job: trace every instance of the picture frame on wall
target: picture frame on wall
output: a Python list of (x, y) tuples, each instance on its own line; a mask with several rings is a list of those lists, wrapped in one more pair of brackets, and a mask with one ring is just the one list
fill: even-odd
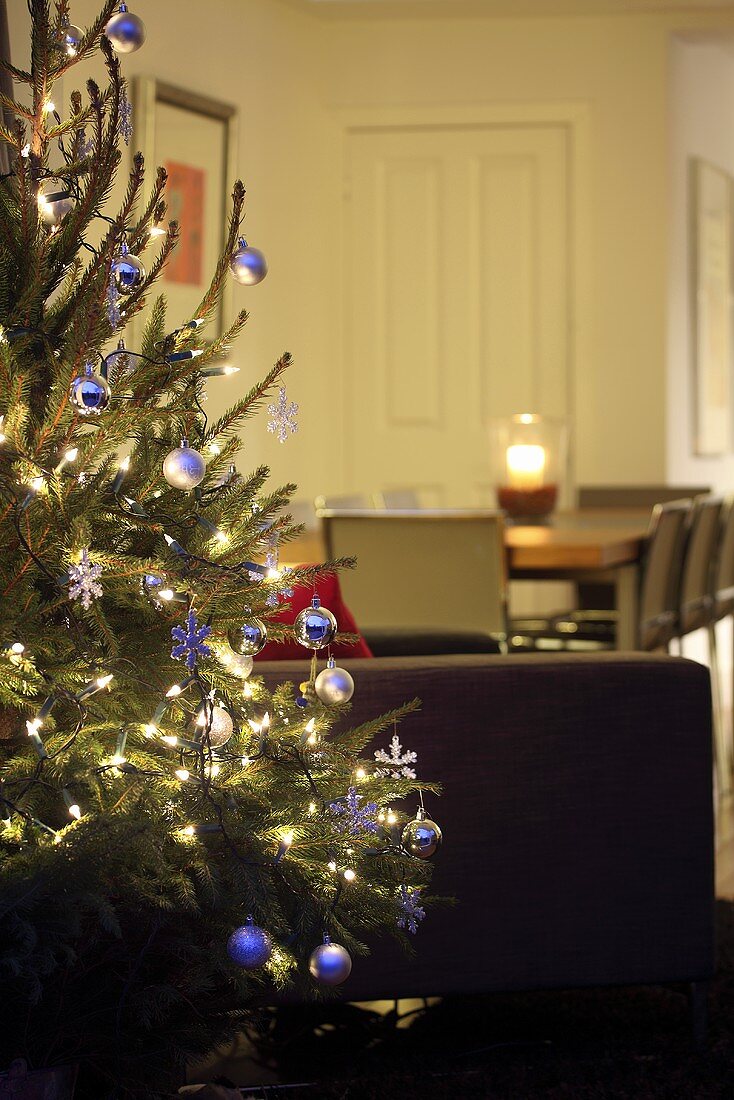
[(732, 309), (734, 303), (732, 261), (732, 207), (734, 192), (734, 177), (702, 159), (692, 158), (690, 163), (691, 183), (691, 239), (693, 386), (694, 453), (699, 456), (718, 456), (732, 451), (732, 399), (734, 356)]
[[(225, 241), (231, 189), (237, 174), (237, 109), (233, 106), (147, 76), (136, 77), (133, 90), (136, 125), (136, 146), (144, 154), (148, 178), (152, 180), (156, 167), (164, 166), (168, 174), (165, 196), (167, 204), (166, 221), (179, 221), (179, 240), (164, 270), (161, 282), (168, 304), (168, 315), (174, 327), (192, 316), (209, 286)], [(232, 318), (233, 296), (232, 280), (226, 279), (217, 314), (206, 331), (209, 339), (221, 335)], [(142, 330), (145, 320), (145, 312), (139, 322)]]

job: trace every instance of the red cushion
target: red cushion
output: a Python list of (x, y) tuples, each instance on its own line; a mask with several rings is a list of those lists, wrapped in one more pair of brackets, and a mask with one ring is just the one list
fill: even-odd
[[(319, 578), (316, 591), (324, 608), (328, 609), (336, 618), (339, 632), (359, 635), (359, 629), (352, 615), (343, 600), (338, 578), (335, 574), (328, 574)], [(254, 660), (298, 660), (310, 658), (312, 652), (291, 639), (280, 642), (269, 642)], [(315, 590), (310, 586), (295, 587), (293, 595), (288, 601), (290, 607), (272, 616), (273, 621), (292, 625), (299, 612), (309, 607)], [(336, 658), (370, 658), (374, 656), (360, 634), (357, 643), (351, 644), (341, 642), (331, 643), (331, 654)]]

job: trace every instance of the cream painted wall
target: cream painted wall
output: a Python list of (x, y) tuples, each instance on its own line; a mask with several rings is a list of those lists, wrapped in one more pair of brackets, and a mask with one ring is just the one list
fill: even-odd
[(412, 104), (430, 109), (449, 104), (574, 101), (589, 105), (591, 114), (590, 239), (590, 316), (575, 319), (588, 327), (588, 360), (575, 364), (575, 444), (578, 479), (584, 482), (662, 480), (665, 470), (664, 419), (660, 403), (665, 388), (666, 160), (666, 43), (658, 20), (643, 17), (583, 19), (368, 21), (328, 25), (330, 64), (324, 75), (324, 96), (335, 111), (350, 106)]
[(734, 176), (734, 39), (734, 35), (727, 41), (694, 41), (678, 38), (671, 43), (670, 117), (671, 129), (669, 178), (671, 190), (670, 223), (670, 272), (668, 326), (669, 338), (668, 421), (668, 478), (671, 483), (710, 485), (718, 492), (731, 492), (734, 488), (734, 454), (717, 457), (698, 457), (693, 454), (692, 435), (692, 338), (689, 304), (690, 295), (688, 214), (689, 208), (688, 166), (690, 157), (700, 157)]
[[(587, 291), (588, 309), (572, 323), (585, 329), (588, 354), (574, 369), (577, 476), (582, 482), (656, 481), (683, 475), (674, 458), (686, 407), (680, 363), (667, 375), (667, 311), (683, 308), (668, 287), (669, 245), (676, 250), (677, 196), (669, 207), (669, 43), (675, 30), (734, 28), (732, 13), (523, 19), (421, 18), (322, 19), (281, 0), (211, 0), (205, 7), (168, 0), (137, 0), (135, 8), (146, 20), (149, 35), (144, 49), (122, 61), (127, 74), (147, 73), (240, 106), (240, 172), (249, 190), (247, 235), (267, 252), (272, 270), (261, 287), (236, 292), (253, 314), (238, 348), (243, 373), (211, 390), (213, 411), (246, 386), (287, 348), (297, 356), (289, 390), (302, 407), (302, 431), (281, 448), (265, 431), (263, 417), (247, 430), (244, 462), (270, 461), (277, 477), (298, 479), (304, 496), (320, 491), (367, 487), (345, 485), (342, 478), (341, 281), (344, 110), (414, 107), (428, 113), (442, 107), (521, 102), (575, 102), (588, 106), (591, 119), (588, 238), (591, 260)], [(26, 11), (22, 0), (10, 0), (11, 37), (15, 56), (22, 65), (26, 50)], [(96, 0), (74, 0), (73, 18), (84, 23), (96, 8)], [(704, 59), (688, 77), (697, 80), (707, 67)], [(666, 403), (671, 437), (666, 443)], [(717, 94), (716, 121), (723, 116)]]

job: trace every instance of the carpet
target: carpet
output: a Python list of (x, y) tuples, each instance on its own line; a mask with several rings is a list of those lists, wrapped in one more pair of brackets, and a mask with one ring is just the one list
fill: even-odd
[(718, 937), (718, 971), (710, 989), (708, 1038), (700, 1051), (692, 1046), (686, 991), (683, 987), (644, 987), (545, 992), (446, 999), (415, 1012), (397, 1028), (395, 1012), (384, 1014), (344, 1004), (278, 1010), (264, 1020), (260, 1032), (249, 1036), (249, 1053), (219, 1067), (219, 1081), (244, 1086), (244, 1096), (296, 1100), (450, 1100), (532, 1100), (536, 1098), (594, 1100), (674, 1100), (734, 1098), (734, 903), (721, 901), (717, 905)]

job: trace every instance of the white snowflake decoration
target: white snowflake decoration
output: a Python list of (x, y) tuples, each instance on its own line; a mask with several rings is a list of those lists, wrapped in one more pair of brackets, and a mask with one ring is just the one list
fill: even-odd
[(286, 441), (289, 429), (292, 434), (298, 430), (296, 416), (298, 412), (298, 404), (292, 402), (288, 403), (285, 386), (280, 386), (278, 403), (272, 403), (268, 405), (268, 412), (271, 418), (267, 425), (268, 432), (277, 434), (278, 439), (282, 443)]
[(82, 551), (80, 560), (78, 564), (70, 566), (68, 571), (69, 581), (69, 597), (73, 600), (81, 600), (82, 607), (86, 610), (90, 608), (93, 600), (103, 596), (103, 589), (98, 579), (103, 571), (103, 567), (90, 561), (87, 547)]
[(400, 914), (397, 919), (398, 928), (406, 929), (413, 934), (417, 933), (419, 922), (425, 919), (426, 914), (424, 909), (420, 904), (421, 889), (401, 885), (399, 889), (400, 903)]
[(395, 779), (416, 779), (416, 771), (407, 765), (417, 763), (417, 755), (415, 751), (403, 750), (399, 737), (396, 733), (391, 740), (389, 753), (381, 749), (374, 752), (375, 761), (389, 765), (385, 768), (377, 768), (374, 775), (382, 778), (390, 776)]

